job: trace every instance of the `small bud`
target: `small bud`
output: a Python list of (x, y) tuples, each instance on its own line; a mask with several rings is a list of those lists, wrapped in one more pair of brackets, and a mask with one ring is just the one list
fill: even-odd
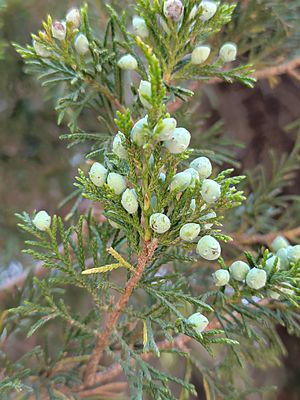
[(196, 200), (194, 199), (192, 199), (190, 204), (189, 211), (191, 212), (195, 212), (196, 208)]
[(279, 257), (275, 256), (272, 256), (266, 260), (266, 263), (264, 268), (267, 273), (270, 274), (271, 272), (275, 272), (279, 270), (280, 268), (280, 261)]
[(220, 58), (225, 62), (232, 62), (236, 60), (237, 52), (237, 46), (233, 43), (225, 43), (221, 48), (219, 54)]
[(203, 198), (206, 203), (210, 204), (214, 203), (218, 201), (221, 195), (221, 186), (216, 182), (210, 179), (205, 179), (203, 182), (201, 190), (201, 194)]
[(145, 143), (146, 137), (148, 133), (147, 131), (148, 121), (148, 116), (147, 116), (137, 121), (133, 128), (131, 132), (131, 138), (132, 142), (139, 146), (139, 147), (144, 145)]
[(198, 173), (200, 178), (203, 179), (209, 178), (211, 176), (212, 172), (212, 165), (210, 161), (207, 157), (200, 157), (194, 160), (190, 163), (190, 167), (195, 169)]
[(247, 273), (246, 282), (247, 284), (251, 289), (258, 290), (262, 288), (266, 285), (267, 279), (267, 275), (266, 271), (256, 268), (252, 268), (248, 274)]
[(175, 129), (176, 129), (177, 123), (176, 119), (172, 118), (165, 118), (156, 125), (154, 129), (154, 135), (159, 137), (157, 138), (162, 141), (169, 140), (171, 139)]
[(77, 37), (74, 44), (76, 52), (80, 55), (82, 56), (86, 54), (89, 50), (89, 43), (87, 38), (84, 34), (80, 33)]
[(35, 226), (35, 227), (41, 231), (45, 231), (49, 229), (51, 225), (51, 218), (49, 214), (45, 211), (39, 211), (35, 216), (32, 222)]
[(164, 183), (166, 179), (166, 174), (162, 172), (160, 172), (159, 177), (160, 182)]
[(165, 0), (164, 5), (164, 14), (166, 18), (169, 18), (173, 20), (174, 22), (179, 20), (183, 14), (184, 8), (184, 7), (181, 1), (179, 0)]
[(272, 251), (277, 252), (281, 249), (283, 248), (287, 248), (290, 244), (288, 240), (282, 236), (278, 236), (272, 241), (271, 246)]
[(160, 213), (154, 213), (156, 214), (152, 214), (150, 218), (150, 226), (153, 231), (157, 233), (162, 234), (166, 232), (170, 229), (171, 225), (170, 219), (164, 214)]
[(191, 174), (185, 171), (184, 172), (178, 173), (175, 175), (174, 175), (170, 184), (170, 191), (173, 192), (173, 191), (178, 192), (182, 192), (187, 189), (191, 182), (192, 176), (191, 178)]
[(149, 101), (152, 97), (152, 87), (150, 82), (142, 80), (140, 83), (138, 91), (139, 97), (141, 102), (146, 109), (149, 109), (153, 107)]
[(55, 21), (54, 21), (52, 25), (52, 36), (60, 41), (65, 40), (66, 34), (66, 26), (65, 22)]
[(292, 247), (288, 249), (288, 257), (289, 261), (293, 263), (297, 263), (300, 259), (300, 245), (295, 245), (297, 246), (292, 246)]
[(47, 49), (43, 44), (38, 42), (35, 39), (33, 42), (33, 46), (36, 53), (38, 55), (44, 58), (46, 58), (50, 56), (51, 55), (51, 51), (47, 50)]
[(173, 133), (172, 138), (169, 140), (164, 142), (165, 147), (168, 149), (171, 154), (179, 154), (185, 151), (188, 147), (190, 143), (191, 137), (191, 135), (189, 131), (188, 131), (184, 128), (176, 128)]
[(199, 7), (196, 5), (194, 5), (190, 13), (189, 17), (189, 21), (193, 20), (196, 16), (196, 14), (198, 10)]
[(215, 260), (219, 258), (221, 254), (221, 247), (219, 243), (214, 237), (207, 235), (206, 235), (199, 240), (197, 247), (197, 253), (203, 258), (207, 260)]
[(217, 271), (212, 275), (215, 285), (219, 287), (225, 286), (229, 283), (230, 279), (230, 273), (227, 271), (229, 270), (221, 269)]
[[(204, 220), (205, 221), (216, 218), (217, 216), (218, 215), (214, 212), (210, 212), (212, 213), (209, 213), (201, 217), (200, 220)], [(214, 224), (212, 223), (206, 223), (208, 224), (204, 224), (204, 229), (208, 230), (212, 228)]]
[(202, 7), (202, 11), (201, 20), (204, 22), (210, 20), (215, 14), (217, 10), (217, 5), (213, 1), (203, 0), (200, 4), (201, 9)]
[(282, 248), (278, 250), (276, 254), (279, 258), (280, 260), (280, 269), (283, 270), (288, 270), (290, 265), (290, 262), (288, 258), (288, 248)]
[(125, 140), (125, 137), (123, 133), (119, 132), (118, 133), (113, 140), (112, 149), (113, 153), (117, 155), (120, 159), (122, 159), (126, 160), (128, 156), (127, 150), (126, 149), (123, 144)]
[(90, 179), (95, 186), (100, 187), (104, 185), (105, 184), (108, 172), (106, 168), (101, 164), (97, 162), (95, 162), (92, 166), (89, 172), (89, 175)]
[(199, 236), (200, 230), (201, 229), (199, 224), (193, 223), (188, 223), (183, 226), (180, 231), (180, 238), (185, 241), (190, 242), (191, 242)]
[(242, 261), (240, 261), (238, 260), (231, 265), (229, 269), (231, 274), (232, 278), (238, 281), (243, 281), (247, 278), (246, 277), (250, 270), (250, 268), (248, 264)]
[(143, 39), (147, 38), (149, 35), (149, 31), (148, 29), (145, 21), (144, 18), (137, 16), (136, 15), (133, 19), (133, 28), (134, 34), (142, 38)]
[(199, 46), (194, 49), (191, 56), (191, 62), (196, 65), (203, 64), (208, 58), (210, 54), (211, 50), (210, 46), (208, 46), (202, 45), (204, 46)]
[(118, 64), (119, 68), (120, 68), (124, 70), (133, 70), (137, 69), (138, 65), (137, 61), (132, 55), (128, 54), (123, 56), (119, 59)]
[(121, 175), (117, 173), (110, 173), (108, 174), (107, 183), (108, 185), (111, 190), (113, 190), (116, 195), (121, 195), (126, 189), (126, 182), (125, 178)]
[(72, 24), (74, 28), (79, 28), (81, 20), (80, 10), (76, 8), (73, 8), (68, 12), (66, 16), (66, 20), (67, 22)]
[(121, 203), (124, 208), (129, 214), (133, 214), (137, 212), (138, 208), (138, 204), (137, 197), (136, 193), (134, 189), (126, 189), (122, 196)]
[(205, 330), (209, 323), (208, 319), (203, 315), (200, 313), (196, 313), (192, 315), (187, 319), (188, 324), (192, 325), (195, 331), (199, 334), (200, 334)]

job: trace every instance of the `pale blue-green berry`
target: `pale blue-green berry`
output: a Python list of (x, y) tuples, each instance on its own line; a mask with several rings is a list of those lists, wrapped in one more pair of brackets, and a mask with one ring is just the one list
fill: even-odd
[(247, 275), (246, 280), (247, 285), (252, 289), (257, 290), (261, 289), (261, 288), (265, 287), (267, 280), (267, 275), (266, 271), (261, 269), (256, 268), (252, 268)]
[[(216, 218), (217, 216), (217, 215), (214, 211), (205, 215), (200, 218), (201, 222), (203, 219), (204, 221)], [(207, 223), (205, 224), (204, 225), (204, 229), (208, 230), (212, 228), (214, 224), (215, 223)]]
[(170, 219), (164, 214), (160, 213), (154, 213), (156, 214), (152, 214), (150, 218), (150, 226), (153, 231), (159, 234), (162, 234), (166, 232), (170, 229), (171, 225)]
[(230, 279), (230, 273), (227, 271), (229, 270), (221, 269), (219, 270), (217, 270), (213, 275), (212, 274), (215, 285), (219, 287), (225, 286), (229, 283)]
[(185, 241), (190, 242), (191, 242), (197, 238), (199, 236), (200, 232), (201, 229), (199, 224), (193, 223), (189, 223), (182, 226), (182, 227), (180, 231), (180, 238)]
[(197, 253), (203, 258), (207, 260), (214, 260), (218, 259), (221, 255), (221, 247), (219, 242), (213, 237), (209, 235), (206, 235), (199, 240), (197, 247)]
[(178, 21), (181, 17), (183, 15), (184, 7), (181, 1), (182, 0), (165, 0), (164, 5), (164, 9), (163, 9), (165, 17), (168, 18), (172, 19), (174, 21)]
[(92, 166), (89, 172), (89, 175), (90, 179), (95, 186), (100, 187), (104, 185), (105, 184), (108, 172), (106, 168), (101, 164), (97, 162), (95, 162)]
[(112, 149), (113, 153), (117, 155), (120, 159), (124, 159), (125, 161), (128, 157), (128, 154), (126, 148), (124, 147), (125, 137), (123, 133), (119, 132), (118, 133), (113, 140)]
[(165, 147), (166, 147), (171, 154), (179, 154), (185, 151), (188, 147), (190, 143), (191, 137), (191, 135), (189, 131), (188, 131), (184, 128), (176, 128), (173, 133), (172, 138), (169, 140), (164, 142)]
[(210, 46), (206, 45), (201, 45), (203, 46), (199, 46), (194, 49), (191, 55), (191, 62), (196, 65), (203, 64), (209, 57), (211, 50)]
[(51, 51), (47, 50), (47, 49), (43, 44), (38, 42), (35, 40), (33, 40), (33, 46), (36, 53), (38, 55), (41, 57), (46, 58), (50, 56), (51, 55)]
[(248, 264), (242, 261), (239, 260), (233, 263), (232, 263), (229, 269), (232, 278), (238, 281), (243, 281), (247, 278), (246, 277), (250, 270), (250, 268)]
[(138, 208), (138, 204), (137, 195), (134, 189), (126, 189), (122, 195), (121, 203), (124, 208), (129, 214), (133, 214), (137, 212)]
[(157, 138), (162, 141), (169, 140), (171, 139), (175, 129), (176, 129), (177, 123), (176, 119), (172, 118), (165, 118), (156, 125), (154, 129), (154, 135), (159, 137)]
[[(272, 272), (270, 271), (275, 272), (280, 269), (280, 258), (276, 256), (272, 256), (266, 260), (265, 266), (264, 268), (269, 275)], [(276, 268), (275, 266), (276, 264)]]
[(148, 116), (145, 116), (145, 117), (136, 122), (131, 132), (131, 138), (132, 142), (139, 146), (139, 147), (145, 144), (146, 140), (145, 138), (146, 138), (148, 132), (147, 131)]
[(37, 213), (32, 221), (36, 228), (40, 230), (41, 231), (45, 231), (49, 229), (51, 225), (51, 218), (49, 214), (45, 211), (43, 210)]
[(84, 34), (80, 33), (77, 37), (74, 44), (75, 49), (78, 54), (82, 56), (88, 53), (89, 49), (89, 42), (87, 38)]
[(216, 182), (210, 179), (205, 179), (202, 184), (201, 193), (202, 197), (206, 203), (211, 204), (212, 204), (218, 201), (221, 195), (221, 186)]
[(148, 81), (142, 80), (140, 83), (138, 91), (139, 97), (141, 102), (145, 108), (150, 109), (152, 106), (150, 102), (149, 101), (152, 97), (152, 87), (150, 82)]
[(292, 246), (292, 247), (288, 249), (288, 257), (290, 262), (295, 263), (299, 261), (300, 259), (300, 245), (295, 245), (297, 246)]
[(192, 199), (190, 205), (189, 209), (191, 212), (195, 212), (196, 208), (196, 200), (194, 199)]
[(271, 246), (271, 248), (273, 252), (277, 252), (278, 251), (282, 248), (287, 248), (290, 244), (288, 240), (282, 236), (278, 236), (272, 241)]
[(189, 186), (191, 182), (192, 178), (191, 174), (188, 172), (184, 171), (184, 172), (177, 173), (177, 174), (173, 176), (172, 180), (169, 187), (170, 191), (181, 192), (187, 189)]
[(165, 182), (166, 178), (166, 174), (162, 172), (161, 171), (159, 175), (159, 179), (161, 182)]
[(212, 165), (210, 161), (207, 157), (201, 157), (197, 158), (190, 163), (190, 167), (195, 169), (198, 173), (200, 178), (203, 179), (209, 178), (211, 176), (212, 172)]
[(194, 169), (193, 168), (189, 168), (185, 170), (186, 173), (190, 173), (191, 177), (191, 182), (189, 186), (189, 187), (194, 188), (195, 188), (196, 185), (200, 180), (198, 172)]
[(113, 190), (116, 195), (121, 195), (126, 189), (126, 182), (125, 177), (117, 173), (112, 173), (114, 172), (110, 173), (109, 172), (107, 179), (107, 183), (110, 189)]
[(149, 31), (148, 29), (145, 21), (144, 18), (143, 18), (139, 16), (134, 16), (133, 19), (133, 30), (134, 34), (144, 39), (148, 37), (149, 35)]
[(64, 21), (60, 22), (61, 21), (54, 21), (51, 28), (52, 34), (53, 37), (61, 41), (65, 40), (66, 34), (66, 25)]
[(282, 248), (278, 250), (276, 254), (277, 256), (280, 260), (280, 269), (285, 270), (289, 269), (290, 263), (288, 256), (288, 248)]
[(193, 326), (194, 330), (199, 334), (200, 334), (205, 330), (209, 323), (208, 319), (203, 315), (200, 313), (196, 313), (192, 315), (187, 319), (188, 324)]
[(233, 43), (225, 43), (221, 48), (219, 52), (219, 55), (221, 59), (225, 62), (231, 62), (235, 60), (237, 55), (237, 46)]
[(124, 70), (133, 70), (137, 69), (138, 65), (136, 58), (134, 57), (130, 54), (126, 54), (119, 59), (118, 64), (119, 68), (120, 68)]
[(81, 18), (80, 11), (78, 8), (74, 8), (70, 10), (69, 11), (66, 16), (66, 20), (67, 22), (72, 24), (74, 28), (79, 28), (81, 22)]
[(215, 14), (217, 10), (217, 6), (215, 2), (207, 0), (203, 0), (202, 2), (201, 0), (200, 6), (202, 9), (201, 20), (205, 22), (212, 18)]

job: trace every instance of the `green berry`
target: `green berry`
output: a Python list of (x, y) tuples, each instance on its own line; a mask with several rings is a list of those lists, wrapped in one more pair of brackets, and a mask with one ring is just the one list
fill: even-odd
[(128, 154), (126, 148), (124, 147), (125, 137), (123, 133), (119, 132), (118, 132), (113, 141), (112, 149), (113, 153), (117, 155), (120, 159), (124, 159), (125, 161), (128, 157)]
[(129, 214), (133, 214), (137, 212), (138, 208), (138, 204), (137, 197), (136, 193), (134, 189), (126, 189), (122, 195), (121, 203), (124, 208)]
[(162, 234), (166, 232), (170, 229), (171, 225), (170, 219), (164, 214), (160, 213), (154, 213), (156, 214), (152, 214), (150, 218), (150, 226), (153, 231), (157, 233)]
[(132, 55), (128, 54), (123, 56), (119, 59), (118, 64), (119, 68), (120, 68), (124, 70), (133, 70), (137, 69), (138, 65), (137, 61)]
[(203, 46), (199, 46), (194, 49), (191, 56), (191, 62), (196, 65), (203, 64), (208, 58), (210, 54), (211, 50), (210, 46), (204, 45)]
[(278, 236), (272, 241), (271, 246), (271, 248), (273, 252), (277, 252), (278, 251), (282, 248), (287, 248), (290, 244), (287, 239), (286, 239), (282, 236)]
[(140, 83), (138, 91), (139, 97), (141, 102), (146, 109), (149, 109), (153, 107), (149, 101), (152, 97), (152, 87), (150, 82), (142, 80)]
[(229, 270), (221, 269), (217, 271), (212, 275), (215, 285), (219, 287), (225, 286), (229, 283), (230, 279), (230, 273), (227, 271)]
[(204, 1), (201, 1), (200, 6), (202, 8), (202, 12), (201, 19), (203, 22), (210, 20), (215, 14), (217, 10), (217, 6), (215, 2), (206, 0), (202, 0)]
[(180, 231), (180, 238), (185, 241), (190, 242), (191, 242), (199, 236), (200, 230), (201, 229), (199, 224), (193, 223), (188, 223), (183, 226)]
[(191, 162), (190, 167), (194, 169), (198, 172), (199, 176), (201, 179), (205, 179), (210, 177), (212, 173), (212, 166), (210, 160), (206, 157), (199, 157)]
[(187, 319), (188, 324), (193, 326), (194, 330), (199, 334), (200, 334), (205, 330), (209, 323), (208, 319), (203, 315), (200, 313), (196, 313), (192, 315)]
[(251, 271), (247, 274), (246, 281), (247, 285), (252, 289), (257, 290), (261, 289), (264, 287), (265, 287), (267, 280), (267, 275), (266, 271), (261, 269), (255, 268), (254, 268), (250, 270)]
[(165, 147), (168, 149), (171, 154), (179, 154), (185, 151), (188, 147), (190, 143), (191, 137), (191, 135), (189, 131), (188, 131), (184, 128), (176, 128), (173, 133), (172, 138), (169, 140), (164, 142)]
[(297, 246), (292, 246), (292, 247), (288, 249), (288, 257), (289, 261), (293, 263), (297, 263), (300, 259), (300, 245), (295, 245)]
[(247, 278), (246, 277), (250, 270), (250, 268), (248, 264), (242, 261), (240, 261), (238, 260), (231, 265), (229, 269), (232, 278), (238, 281), (243, 281)]
[(45, 231), (49, 229), (51, 225), (51, 218), (49, 214), (46, 211), (42, 210), (44, 211), (39, 211), (35, 216), (32, 222), (35, 226), (35, 227), (41, 231)]
[(87, 38), (84, 34), (80, 33), (77, 37), (74, 44), (76, 52), (81, 56), (83, 56), (88, 53), (89, 49), (89, 43)]
[(184, 172), (178, 173), (175, 175), (174, 175), (170, 184), (170, 191), (173, 192), (173, 191), (178, 192), (182, 192), (187, 189), (191, 182), (192, 178), (191, 174), (185, 171)]
[(197, 247), (197, 253), (203, 258), (210, 261), (218, 259), (221, 255), (221, 247), (218, 241), (213, 237), (209, 235), (206, 235), (199, 240)]
[(154, 129), (154, 135), (159, 137), (157, 138), (162, 141), (169, 140), (171, 139), (175, 129), (176, 129), (177, 123), (176, 119), (172, 118), (165, 118), (156, 125)]
[(90, 179), (95, 186), (100, 187), (104, 185), (105, 184), (108, 172), (106, 168), (101, 164), (97, 162), (95, 162), (92, 166), (89, 172), (89, 175)]
[(148, 123), (148, 116), (145, 116), (145, 117), (136, 122), (131, 132), (131, 139), (133, 143), (140, 147), (144, 145), (146, 141), (146, 137), (148, 133), (147, 131)]
[(224, 61), (222, 62), (231, 62), (235, 60), (237, 55), (237, 46), (233, 43), (225, 43), (221, 48), (219, 54), (220, 58)]
[(201, 193), (202, 197), (206, 203), (211, 204), (212, 204), (218, 201), (221, 195), (221, 186), (216, 182), (210, 179), (205, 179), (202, 184)]
[(113, 190), (116, 195), (121, 195), (126, 189), (126, 182), (125, 178), (121, 175), (117, 173), (110, 173), (108, 174), (107, 183), (108, 185), (111, 190)]
[(134, 16), (136, 17), (133, 17), (133, 30), (134, 34), (142, 38), (143, 39), (147, 38), (149, 35), (149, 31), (148, 29), (145, 21), (144, 18), (138, 16)]

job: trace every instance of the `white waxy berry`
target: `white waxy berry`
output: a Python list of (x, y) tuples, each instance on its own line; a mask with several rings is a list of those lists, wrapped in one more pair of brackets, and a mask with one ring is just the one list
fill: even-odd
[(208, 319), (203, 315), (200, 313), (196, 313), (192, 315), (187, 319), (188, 324), (192, 326), (197, 333), (200, 334), (205, 330), (209, 323)]
[(219, 52), (219, 55), (221, 59), (225, 62), (232, 62), (236, 60), (237, 52), (237, 48), (236, 44), (232, 43), (225, 43), (221, 48)]
[(179, 192), (181, 192), (187, 189), (191, 182), (192, 178), (190, 173), (185, 171), (183, 172), (177, 173), (172, 179), (171, 183), (170, 184), (170, 191)]
[(138, 16), (134, 16), (136, 17), (133, 17), (133, 28), (134, 34), (144, 39), (148, 37), (149, 35), (149, 31), (148, 29), (145, 21), (144, 18)]
[[(214, 211), (205, 215), (200, 218), (201, 222), (203, 220), (205, 221), (213, 219), (217, 217), (217, 215)], [(215, 223), (207, 223), (204, 225), (204, 229), (208, 230), (212, 228), (214, 224)]]
[(89, 172), (89, 175), (90, 179), (95, 186), (100, 187), (104, 185), (105, 184), (108, 172), (106, 168), (101, 164), (97, 162), (95, 162), (92, 166)]
[(289, 269), (290, 263), (288, 256), (288, 248), (282, 248), (278, 250), (276, 254), (277, 256), (280, 260), (280, 269), (285, 270)]
[(58, 21), (54, 21), (51, 28), (52, 32), (52, 36), (60, 41), (65, 40), (66, 34), (66, 25), (64, 21), (62, 22)]
[(148, 116), (147, 116), (137, 121), (133, 128), (131, 132), (131, 138), (132, 142), (139, 146), (143, 146), (145, 144), (146, 138), (148, 131), (147, 132), (148, 120)]
[(227, 271), (229, 270), (221, 269), (217, 271), (212, 275), (215, 285), (219, 287), (225, 286), (229, 283), (230, 279), (230, 273)]
[(82, 56), (88, 53), (89, 49), (89, 43), (87, 38), (84, 34), (80, 33), (77, 37), (74, 44), (76, 52), (80, 55)]
[(191, 137), (191, 135), (189, 131), (184, 128), (176, 128), (174, 131), (171, 139), (164, 142), (165, 147), (166, 147), (171, 154), (179, 154), (185, 151), (188, 147), (190, 143)]
[(211, 52), (211, 50), (210, 46), (204, 45), (203, 46), (199, 46), (194, 49), (191, 56), (191, 60), (192, 64), (199, 65), (204, 63), (208, 59)]
[(51, 225), (51, 218), (49, 214), (46, 211), (42, 210), (44, 211), (39, 211), (35, 216), (32, 222), (38, 230), (43, 231), (45, 231), (49, 229)]
[(129, 214), (133, 214), (137, 212), (138, 208), (137, 194), (136, 193), (134, 189), (126, 189), (122, 195), (121, 203), (124, 208)]
[(171, 225), (170, 219), (164, 214), (160, 213), (154, 213), (156, 214), (152, 214), (150, 218), (150, 226), (153, 231), (159, 234), (162, 234), (166, 232), (170, 229)]
[(113, 140), (112, 149), (113, 153), (117, 155), (120, 159), (124, 159), (125, 161), (128, 157), (128, 154), (126, 148), (124, 147), (125, 137), (123, 133), (119, 132), (118, 133)]
[(166, 18), (169, 18), (173, 20), (174, 21), (178, 21), (181, 17), (183, 15), (184, 7), (181, 1), (179, 0), (165, 0), (164, 5), (164, 14)]
[(45, 58), (49, 57), (51, 55), (51, 51), (47, 50), (47, 49), (43, 44), (38, 42), (35, 39), (33, 42), (33, 46), (36, 53), (38, 55)]
[(142, 80), (140, 83), (138, 91), (139, 97), (141, 102), (146, 109), (150, 109), (152, 106), (149, 100), (151, 100), (152, 96), (152, 89), (151, 82)]
[(201, 17), (200, 17), (203, 22), (210, 20), (215, 14), (217, 10), (217, 6), (215, 2), (207, 0), (203, 0), (200, 4), (201, 9), (202, 7), (202, 12)]
[(206, 203), (211, 204), (217, 202), (221, 196), (221, 186), (216, 182), (210, 179), (205, 179), (202, 184), (201, 193), (202, 197)]
[(116, 195), (121, 195), (126, 189), (126, 182), (125, 177), (117, 173), (113, 173), (113, 172), (108, 174), (107, 183), (110, 189), (113, 190)]
[(201, 229), (199, 224), (193, 223), (188, 223), (183, 226), (180, 231), (180, 238), (185, 241), (190, 242), (191, 242), (197, 238), (199, 236), (200, 232)]
[(264, 268), (269, 275), (271, 272), (275, 272), (280, 269), (280, 261), (279, 257), (275, 256), (272, 256), (266, 260), (266, 263)]
[(247, 285), (252, 289), (257, 290), (261, 289), (264, 287), (265, 287), (267, 280), (267, 275), (266, 271), (261, 269), (256, 268), (252, 268), (247, 275), (246, 280)]
[(210, 261), (218, 259), (221, 255), (221, 247), (219, 242), (213, 237), (209, 235), (206, 235), (199, 240), (197, 247), (197, 253), (203, 258)]
[(248, 273), (249, 273), (250, 269), (249, 265), (243, 261), (242, 261), (239, 260), (233, 263), (232, 263), (229, 269), (232, 278), (238, 281), (243, 281), (245, 280)]
[(282, 236), (278, 236), (272, 241), (271, 246), (271, 248), (273, 252), (278, 252), (280, 249), (285, 248), (286, 248), (291, 245), (290, 244), (288, 240)]
[(169, 140), (171, 139), (175, 129), (176, 129), (177, 123), (176, 119), (172, 118), (165, 118), (156, 125), (154, 129), (154, 135), (159, 137), (157, 138), (162, 141)]
[(203, 179), (209, 178), (211, 176), (212, 172), (212, 165), (210, 161), (207, 157), (201, 157), (197, 158), (190, 163), (190, 167), (195, 169), (198, 173), (200, 178)]
[(295, 245), (297, 246), (292, 246), (292, 247), (288, 249), (288, 257), (289, 261), (295, 263), (299, 261), (300, 259), (300, 245)]
[(78, 8), (73, 8), (67, 13), (66, 18), (66, 20), (67, 22), (72, 24), (74, 28), (79, 28), (81, 22), (81, 18), (80, 11)]
[(118, 64), (119, 68), (120, 68), (124, 70), (133, 70), (137, 69), (138, 65), (136, 58), (129, 54), (123, 56), (119, 59)]
[(189, 186), (189, 187), (194, 188), (195, 188), (196, 184), (199, 182), (200, 182), (199, 174), (198, 173), (195, 169), (191, 168), (189, 168), (185, 170), (186, 173), (190, 173), (191, 177), (191, 182)]

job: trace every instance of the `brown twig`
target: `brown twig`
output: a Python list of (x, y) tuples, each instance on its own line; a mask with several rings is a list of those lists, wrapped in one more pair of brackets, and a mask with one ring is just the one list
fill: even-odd
[(136, 271), (128, 281), (126, 285), (125, 290), (115, 307), (114, 311), (110, 314), (104, 330), (101, 336), (96, 340), (96, 344), (86, 368), (84, 376), (84, 382), (86, 386), (90, 386), (94, 384), (98, 365), (101, 359), (103, 352), (116, 325), (124, 308), (126, 307), (133, 292), (140, 280), (147, 264), (151, 259), (157, 246), (157, 242), (155, 239), (154, 241), (145, 243), (143, 250), (139, 257)]

